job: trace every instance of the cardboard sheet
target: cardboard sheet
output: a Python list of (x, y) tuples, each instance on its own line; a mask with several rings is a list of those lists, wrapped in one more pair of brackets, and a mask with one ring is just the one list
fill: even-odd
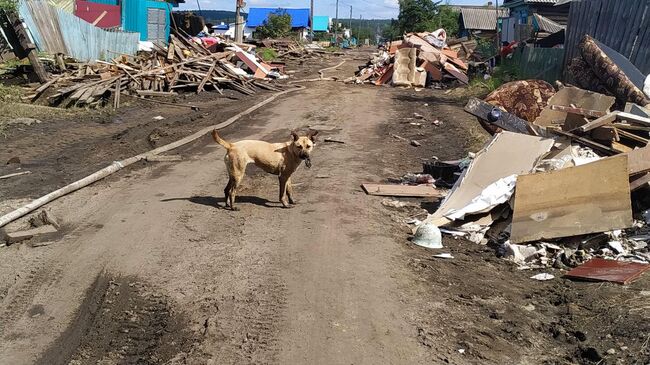
[[(566, 87), (561, 89), (552, 97), (548, 100), (548, 105), (556, 105), (568, 107), (572, 106), (580, 108), (603, 112), (607, 112), (615, 102), (615, 98), (613, 97), (573, 87)], [(539, 117), (535, 120), (534, 124), (545, 127), (550, 126), (556, 126), (563, 127), (568, 113), (561, 111), (553, 110), (549, 108), (545, 108)]]
[(633, 223), (627, 162), (627, 156), (621, 155), (574, 167), (548, 172), (519, 176), (516, 187), (511, 237), (512, 244), (538, 240), (573, 236), (631, 227)]
[(452, 220), (444, 218), (453, 211), (460, 210), (468, 205), (490, 185), (507, 176), (525, 174), (531, 172), (539, 160), (548, 153), (554, 144), (554, 140), (545, 138), (509, 132), (503, 132), (494, 136), (491, 142), (483, 149), (477, 153), (473, 161), (458, 180), (452, 190), (436, 212), (428, 219), (433, 223), (439, 225), (449, 224)]

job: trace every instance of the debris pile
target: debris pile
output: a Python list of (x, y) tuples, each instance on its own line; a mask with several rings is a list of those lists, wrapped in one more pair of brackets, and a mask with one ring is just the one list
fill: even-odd
[(71, 106), (104, 106), (112, 98), (114, 108), (119, 107), (121, 93), (138, 97), (166, 96), (176, 95), (179, 90), (190, 90), (199, 93), (205, 90), (215, 90), (221, 94), (224, 87), (249, 95), (255, 93), (257, 88), (278, 91), (278, 88), (265, 81), (287, 77), (276, 69), (262, 61), (250, 52), (255, 46), (220, 43), (211, 45), (209, 50), (202, 43), (179, 36), (172, 36), (168, 48), (156, 47), (148, 52), (141, 52), (135, 57), (120, 56), (109, 62), (100, 61), (65, 66), (65, 70), (37, 88), (27, 97), (34, 102), (46, 97), (50, 105)]
[(304, 60), (304, 59), (321, 57), (329, 53), (318, 44), (302, 44), (292, 39), (267, 39), (260, 42), (264, 47), (274, 49), (278, 54), (278, 58), (296, 60)]
[[(411, 87), (424, 87), (433, 83), (450, 82), (456, 80), (466, 85), (469, 80), (467, 75), (468, 65), (461, 58), (458, 51), (451, 49), (446, 43), (446, 35), (444, 29), (429, 33), (410, 33), (405, 35), (403, 40), (390, 43), (389, 49), (378, 53), (347, 82), (372, 83), (376, 85), (390, 84), (394, 86)], [(464, 49), (461, 44), (460, 48), (465, 56), (471, 53), (470, 49)]]
[[(564, 87), (556, 92), (547, 84), (537, 79), (505, 84), (486, 98), (491, 103), (473, 98), (464, 109), (476, 117), (493, 136), (492, 140), (474, 156), (468, 166), (459, 166), (460, 173), (456, 182), (435, 213), (429, 216), (424, 223), (436, 226), (445, 234), (464, 237), (477, 243), (492, 244), (500, 255), (516, 263), (522, 268), (547, 268), (568, 269), (588, 262), (595, 257), (646, 263), (650, 262), (650, 230), (648, 209), (650, 202), (641, 191), (650, 187), (650, 110), (628, 101), (622, 110), (611, 110), (617, 100), (613, 97), (574, 87)], [(426, 165), (424, 170), (435, 177), (450, 170), (450, 164)], [(527, 98), (528, 93), (534, 93), (537, 98)], [(516, 94), (519, 102), (510, 100)]]

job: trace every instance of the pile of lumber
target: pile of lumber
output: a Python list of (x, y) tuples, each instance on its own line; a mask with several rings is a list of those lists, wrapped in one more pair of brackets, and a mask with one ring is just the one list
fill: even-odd
[(158, 47), (148, 52), (140, 52), (136, 57), (120, 56), (108, 62), (100, 61), (70, 65), (61, 74), (53, 75), (50, 80), (36, 88), (28, 98), (34, 102), (46, 97), (50, 105), (69, 106), (104, 106), (112, 100), (112, 104), (116, 109), (120, 104), (120, 95), (125, 94), (138, 97), (149, 97), (174, 95), (183, 90), (199, 93), (206, 90), (213, 90), (220, 93), (227, 88), (249, 95), (255, 93), (257, 89), (279, 90), (266, 81), (284, 76), (249, 52), (250, 46), (224, 43), (212, 50), (208, 50), (199, 43), (180, 36), (172, 36), (167, 48)]
[(435, 33), (410, 33), (405, 35), (403, 40), (392, 42), (388, 49), (377, 54), (348, 81), (358, 83), (373, 83), (377, 85), (390, 84), (394, 86), (411, 87), (424, 87), (436, 83), (458, 81), (466, 85), (469, 80), (467, 74), (468, 66), (460, 57), (458, 52), (448, 47)]
[(267, 39), (260, 42), (265, 47), (274, 49), (278, 54), (278, 58), (282, 59), (301, 60), (311, 58), (321, 57), (329, 53), (318, 44), (302, 44), (292, 39)]

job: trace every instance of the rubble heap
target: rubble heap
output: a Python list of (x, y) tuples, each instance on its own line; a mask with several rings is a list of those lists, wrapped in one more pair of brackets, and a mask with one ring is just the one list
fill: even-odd
[(139, 53), (136, 57), (120, 56), (109, 62), (100, 61), (69, 65), (59, 74), (55, 75), (47, 82), (36, 88), (28, 98), (35, 102), (45, 96), (50, 105), (71, 106), (103, 106), (112, 98), (114, 108), (120, 107), (120, 94), (144, 97), (176, 95), (179, 90), (191, 90), (198, 93), (210, 89), (222, 93), (222, 89), (228, 88), (248, 95), (256, 93), (256, 89), (279, 90), (266, 81), (286, 77), (280, 73), (278, 69), (266, 64), (252, 53), (254, 46), (225, 43), (214, 44), (208, 49), (202, 43), (179, 36), (172, 36), (168, 48), (156, 47), (150, 51)]
[[(373, 83), (377, 85), (390, 84), (395, 86), (410, 87), (424, 87), (434, 82), (445, 82), (457, 80), (465, 85), (469, 82), (467, 74), (468, 66), (459, 56), (459, 52), (452, 49), (446, 44), (446, 33), (441, 29), (430, 33), (410, 33), (405, 35), (403, 40), (392, 42), (387, 50), (382, 51), (375, 55), (366, 66), (361, 68), (349, 82), (364, 83)], [(463, 48), (461, 43), (460, 47), (465, 55), (471, 54), (471, 50)]]
[[(595, 257), (638, 262), (650, 262), (648, 247), (650, 240), (650, 202), (641, 192), (650, 188), (650, 110), (628, 101), (622, 110), (611, 110), (617, 101), (614, 97), (574, 87), (565, 87), (548, 95), (552, 87), (539, 79), (507, 83), (487, 97), (488, 102), (473, 98), (464, 109), (475, 116), (494, 135), (491, 141), (470, 160), (456, 176), (457, 181), (437, 210), (424, 223), (439, 227), (443, 233), (463, 237), (477, 243), (493, 244), (499, 254), (519, 264), (521, 268), (540, 268), (551, 267), (562, 269), (579, 266)], [(428, 164), (424, 169), (438, 179), (438, 167)]]

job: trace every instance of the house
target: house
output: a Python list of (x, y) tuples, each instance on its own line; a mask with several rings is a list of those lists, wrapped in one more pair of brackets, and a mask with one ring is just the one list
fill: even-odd
[(570, 1), (562, 0), (505, 0), (503, 6), (511, 10), (509, 18), (503, 20), (503, 24), (502, 41), (506, 42), (519, 41), (525, 41), (531, 39), (538, 41), (552, 35), (559, 39), (557, 33), (563, 32), (567, 24), (568, 20), (570, 5)]
[(507, 18), (509, 15), (509, 9), (501, 7), (497, 8), (490, 3), (486, 6), (452, 6), (452, 9), (460, 13), (459, 24), (459, 37), (467, 37), (471, 36), (483, 38), (495, 38), (497, 31), (497, 27), (501, 18)]
[[(101, 28), (120, 28), (125, 31), (139, 32), (141, 41), (167, 42), (170, 32), (170, 18), (172, 9), (186, 0), (159, 1), (155, 0), (75, 0), (73, 13), (78, 17)], [(60, 5), (65, 3), (59, 0)]]
[(314, 24), (313, 27), (313, 31), (316, 32), (325, 32), (325, 33), (329, 32), (331, 24), (331, 20), (329, 16), (314, 16), (313, 19)]
[(265, 24), (271, 14), (281, 14), (285, 13), (291, 16), (291, 22), (292, 30), (299, 33), (301, 38), (306, 38), (310, 25), (310, 9), (308, 8), (250, 8), (247, 21), (247, 27), (254, 29)]
[[(235, 39), (235, 23), (226, 24), (222, 22), (221, 24), (213, 26), (212, 29), (213, 33), (229, 39)], [(244, 23), (244, 40), (252, 40), (253, 29), (249, 27)]]
[(139, 32), (141, 41), (163, 42), (167, 42), (170, 32), (170, 21), (172, 8), (177, 7), (179, 3), (184, 3), (186, 0), (177, 0), (173, 2), (158, 1), (152, 0), (121, 0), (122, 12), (122, 28), (126, 31)]

